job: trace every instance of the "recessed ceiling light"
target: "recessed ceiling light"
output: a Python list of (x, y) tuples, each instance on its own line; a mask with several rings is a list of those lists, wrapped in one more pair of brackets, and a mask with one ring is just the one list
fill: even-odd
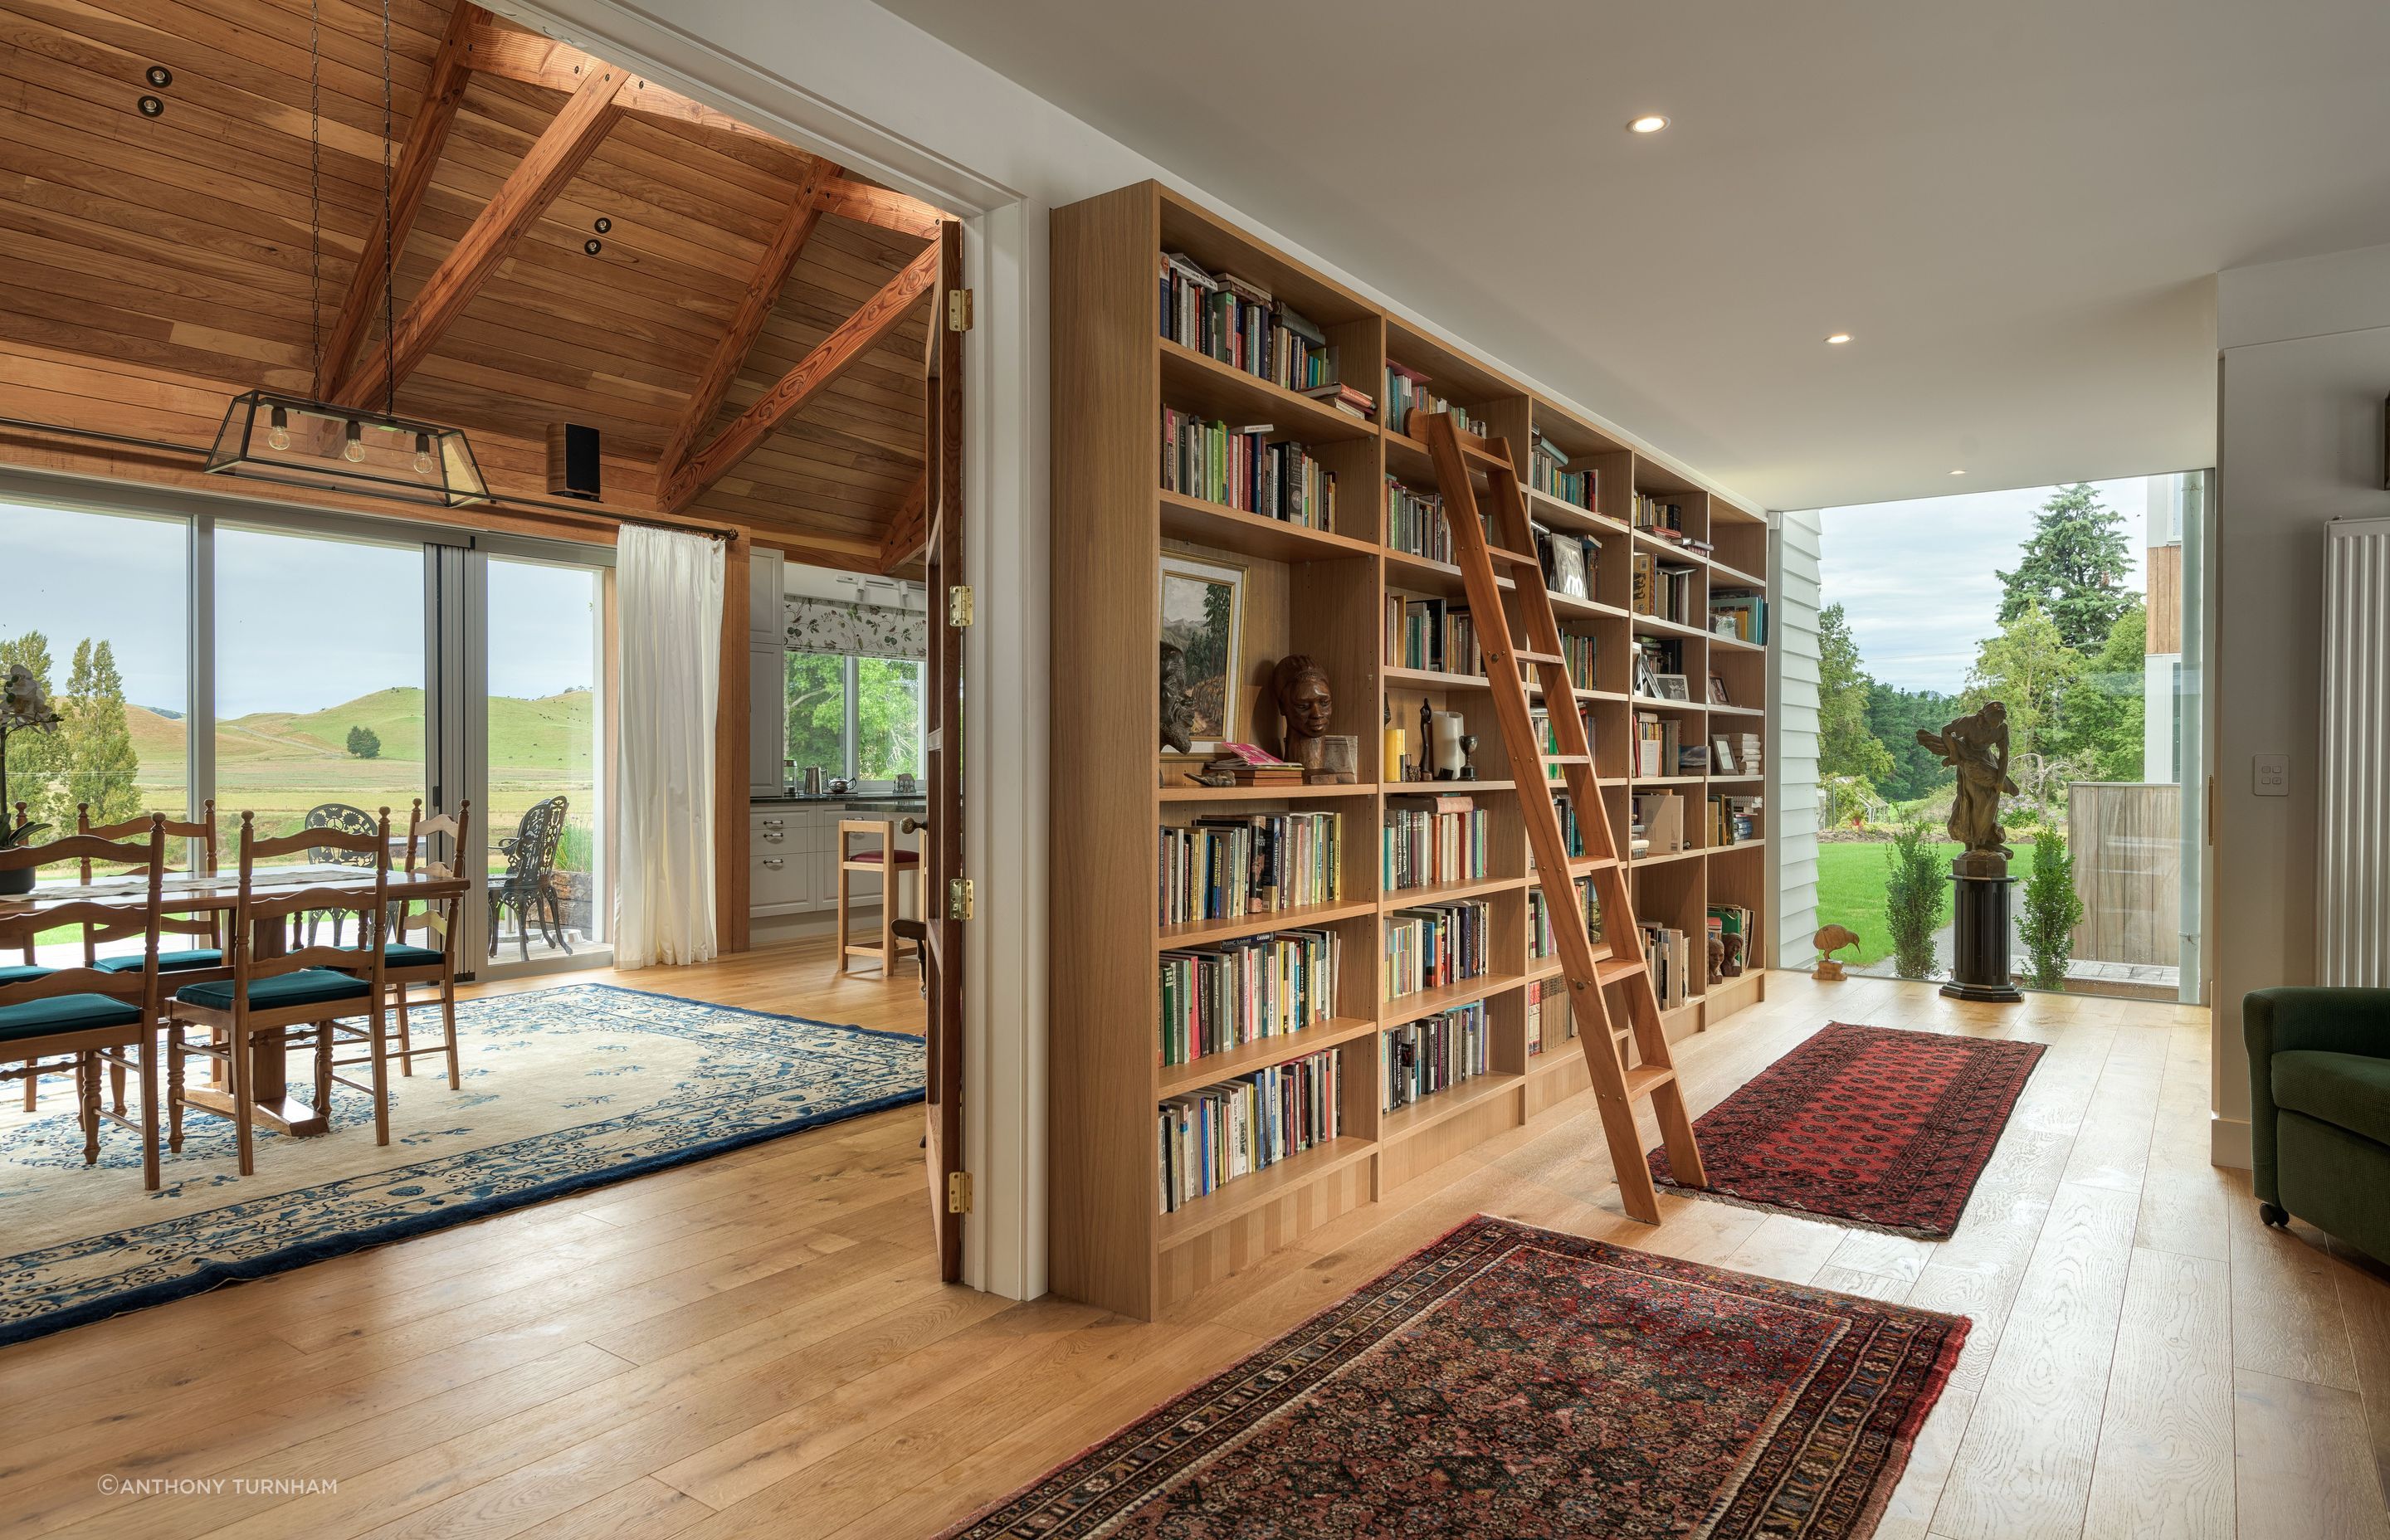
[(1831, 345), (1840, 345), (1848, 343), (1852, 339), (1852, 335), (1846, 332), (1838, 332), (1825, 337), (1825, 341)]
[(1632, 119), (1626, 125), (1631, 132), (1640, 135), (1655, 134), (1668, 126), (1669, 119), (1662, 114), (1645, 114)]
[(1967, 471), (1962, 468), (1954, 468), (1947, 473), (1953, 477), (1961, 477), (1966, 475)]

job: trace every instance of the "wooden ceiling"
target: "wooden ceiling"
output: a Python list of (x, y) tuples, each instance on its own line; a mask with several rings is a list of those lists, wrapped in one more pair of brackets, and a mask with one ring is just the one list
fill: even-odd
[[(258, 385), (380, 405), (385, 353), (396, 354), (396, 412), (467, 429), (495, 488), (528, 494), (541, 483), (537, 447), (550, 422), (582, 422), (605, 435), (605, 502), (731, 523), (803, 558), (880, 569), (902, 558), (923, 470), (921, 377), (938, 213), (699, 106), (482, 13), (430, 0), (392, 0), (391, 134), (385, 144), (378, 6), (320, 0), (322, 252), (311, 311), (308, 0), (0, 0), (0, 414), (123, 430), (198, 444), (212, 439), (226, 396)], [(397, 183), (396, 347), (382, 332), (379, 276), (384, 148)], [(318, 325), (331, 362), (317, 384)], [(165, 104), (154, 119), (136, 105), (146, 93)]]

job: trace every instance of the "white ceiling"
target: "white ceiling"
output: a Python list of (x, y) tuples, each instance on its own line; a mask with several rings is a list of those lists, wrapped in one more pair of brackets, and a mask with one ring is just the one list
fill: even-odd
[[(1913, 0), (1622, 5), (1542, 0), (1454, 6), (1447, 0), (881, 0), (886, 6), (1736, 492), (1774, 507), (1795, 507), (2151, 472), (2211, 463), (2215, 450), (2213, 274), (2225, 267), (2390, 241), (2390, 6), (2372, 0), (2023, 0), (1968, 7)], [(1631, 136), (1623, 124), (1645, 110), (1673, 118), (1663, 134)]]

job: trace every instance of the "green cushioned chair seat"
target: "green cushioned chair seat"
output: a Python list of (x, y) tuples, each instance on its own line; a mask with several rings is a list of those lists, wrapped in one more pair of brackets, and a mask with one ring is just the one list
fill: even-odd
[(100, 995), (84, 994), (59, 995), (0, 1007), (0, 1042), (117, 1026), (137, 1025), (143, 1017), (138, 1006)]
[(0, 968), (0, 985), (19, 983), (47, 976), (53, 970), (43, 967), (17, 965)]
[[(215, 948), (160, 953), (159, 963), (160, 971), (178, 971), (224, 967), (224, 954)], [(96, 965), (100, 970), (115, 973), (140, 972), (144, 961), (140, 955), (101, 958)]]
[[(249, 991), (251, 1008), (265, 1010), (296, 1006), (366, 998), (372, 990), (367, 981), (328, 969), (308, 969), (259, 981)], [(188, 985), (175, 992), (177, 1001), (218, 1011), (233, 1010), (235, 987), (230, 980)]]
[(385, 947), (385, 967), (390, 968), (414, 968), (441, 965), (443, 954), (438, 950), (408, 943), (393, 943)]
[(2351, 1054), (2311, 1050), (2277, 1051), (2271, 1061), (2273, 1092), (2277, 1104), (2385, 1145), (2390, 1145), (2390, 1060)]

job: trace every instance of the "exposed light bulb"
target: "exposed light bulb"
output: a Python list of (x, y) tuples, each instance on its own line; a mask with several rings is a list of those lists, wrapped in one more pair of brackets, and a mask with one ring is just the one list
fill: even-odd
[(413, 468), (418, 474), (428, 475), (434, 470), (435, 465), (428, 434), (418, 431), (414, 435), (414, 446)]
[(267, 443), (276, 450), (287, 450), (289, 446), (287, 411), (284, 407), (276, 406), (271, 409), (269, 431), (267, 435)]
[(362, 428), (360, 423), (351, 419), (346, 425), (343, 457), (353, 463), (362, 463), (366, 456), (362, 440)]
[(1668, 126), (1669, 121), (1667, 117), (1655, 113), (1641, 115), (1630, 120), (1626, 126), (1631, 132), (1640, 135), (1655, 134)]

